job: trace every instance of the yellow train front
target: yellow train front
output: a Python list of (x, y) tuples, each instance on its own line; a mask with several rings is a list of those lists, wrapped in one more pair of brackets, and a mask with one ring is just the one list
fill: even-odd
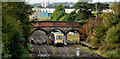
[(53, 45), (60, 44), (64, 44), (64, 34), (60, 32), (53, 32), (50, 34), (50, 37), (51, 41), (55, 44)]

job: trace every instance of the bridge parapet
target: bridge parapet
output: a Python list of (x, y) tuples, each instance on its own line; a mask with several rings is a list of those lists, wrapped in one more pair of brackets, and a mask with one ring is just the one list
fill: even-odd
[(71, 22), (59, 21), (36, 21), (38, 22), (32, 21), (33, 25), (36, 27), (73, 27), (71, 28), (75, 27), (80, 28), (81, 26), (79, 22)]

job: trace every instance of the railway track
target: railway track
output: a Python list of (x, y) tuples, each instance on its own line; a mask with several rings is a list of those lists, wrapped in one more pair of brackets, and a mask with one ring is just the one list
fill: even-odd
[[(34, 47), (33, 52), (33, 54), (34, 52), (33, 57), (38, 57), (40, 59), (44, 59), (42, 58), (49, 59), (54, 59), (55, 58), (56, 59), (57, 57), (61, 59), (76, 59), (76, 48), (78, 47), (73, 46), (70, 44), (69, 44), (66, 46), (58, 47), (58, 46), (43, 44), (46, 42), (42, 40), (46, 40), (42, 38), (41, 40), (40, 35), (39, 33), (41, 32), (36, 32), (36, 33), (32, 35), (33, 39), (35, 40), (35, 44), (33, 44)], [(78, 57), (95, 57), (91, 55), (80, 50), (80, 56)], [(39, 45), (38, 42), (37, 41), (39, 41)]]

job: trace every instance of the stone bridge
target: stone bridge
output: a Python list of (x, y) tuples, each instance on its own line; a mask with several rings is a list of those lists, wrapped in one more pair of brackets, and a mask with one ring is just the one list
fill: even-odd
[(34, 28), (33, 32), (39, 30), (41, 30), (45, 32), (48, 37), (49, 40), (49, 35), (51, 32), (52, 31), (56, 30), (57, 29), (61, 31), (65, 36), (65, 40), (67, 41), (67, 33), (71, 31), (77, 31), (79, 34), (79, 41), (80, 39), (80, 34), (82, 33), (79, 32), (81, 28), (81, 24), (78, 22), (72, 22), (58, 21), (31, 21), (35, 28)]

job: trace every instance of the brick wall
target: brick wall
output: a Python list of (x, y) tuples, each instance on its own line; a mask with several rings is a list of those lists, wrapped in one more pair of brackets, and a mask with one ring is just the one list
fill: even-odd
[(33, 24), (35, 27), (42, 26), (40, 27), (45, 26), (58, 27), (80, 27), (80, 24), (77, 22), (37, 22)]

